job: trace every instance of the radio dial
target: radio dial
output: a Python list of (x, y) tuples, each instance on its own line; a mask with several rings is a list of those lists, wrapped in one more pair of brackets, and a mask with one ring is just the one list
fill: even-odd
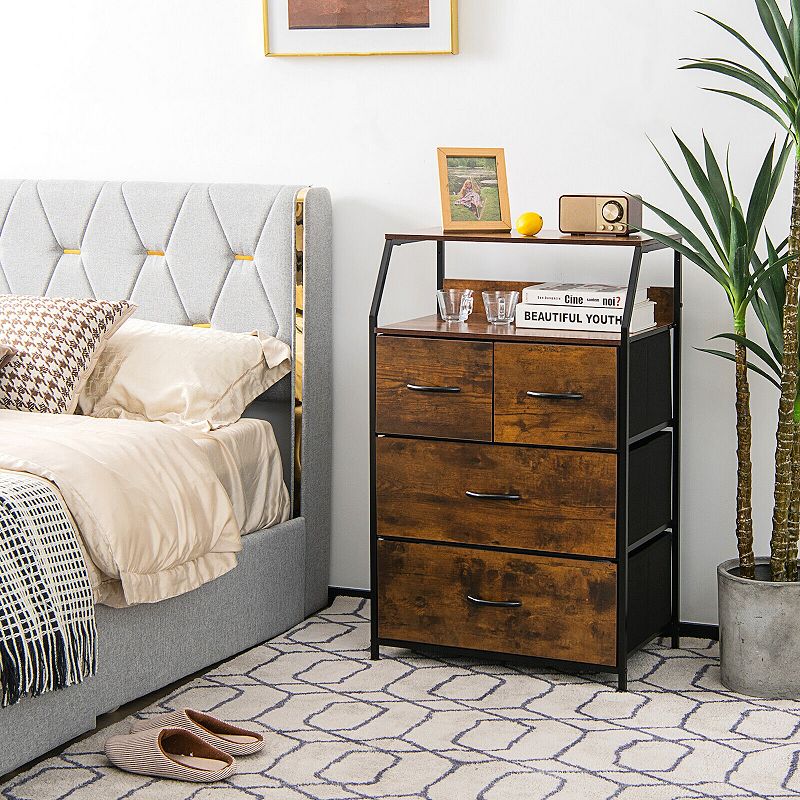
[(602, 208), (602, 215), (605, 220), (610, 223), (615, 223), (621, 221), (624, 215), (624, 210), (622, 205), (617, 201), (612, 200), (605, 203)]

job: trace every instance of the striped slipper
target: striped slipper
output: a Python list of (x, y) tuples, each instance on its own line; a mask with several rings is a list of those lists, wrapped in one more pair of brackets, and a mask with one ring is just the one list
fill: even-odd
[(132, 724), (131, 731), (135, 732), (167, 726), (185, 729), (214, 747), (233, 756), (244, 756), (256, 753), (263, 749), (264, 741), (261, 735), (252, 731), (234, 726), (210, 715), (191, 709), (181, 709), (138, 721)]
[(227, 779), (236, 772), (236, 763), (232, 756), (219, 750), (183, 728), (166, 727), (151, 729), (131, 734), (110, 737), (105, 744), (106, 755), (115, 766), (127, 772), (182, 781), (209, 783)]

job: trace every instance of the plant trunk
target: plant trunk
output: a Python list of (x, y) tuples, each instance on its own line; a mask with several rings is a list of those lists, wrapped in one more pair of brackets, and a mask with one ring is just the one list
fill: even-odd
[[(736, 531), (741, 578), (755, 578), (755, 561), (753, 548), (751, 441), (752, 435), (750, 401), (750, 394), (747, 363), (747, 350), (744, 345), (737, 343), (735, 348), (736, 368), (736, 407), (737, 429), (737, 506)], [(736, 333), (745, 336), (745, 324), (737, 321), (735, 325)]]
[(787, 567), (787, 580), (795, 582), (798, 578), (798, 540), (800, 536), (800, 400), (796, 400), (795, 404), (794, 419), (794, 438), (792, 456), (792, 487), (791, 491), (788, 526)]
[(796, 154), (789, 249), (792, 259), (787, 266), (786, 294), (783, 321), (783, 357), (780, 401), (779, 406), (775, 465), (775, 489), (771, 549), (771, 574), (774, 581), (787, 581), (788, 526), (792, 487), (792, 456), (794, 448), (794, 409), (797, 395), (798, 355), (798, 288), (800, 277), (800, 147)]

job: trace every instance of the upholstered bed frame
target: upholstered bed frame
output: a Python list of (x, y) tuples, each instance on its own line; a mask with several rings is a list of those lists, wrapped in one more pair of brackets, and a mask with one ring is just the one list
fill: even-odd
[(250, 407), (247, 414), (271, 420), (282, 451), (286, 481), (292, 491), (295, 513), (290, 521), (246, 536), (237, 568), (216, 581), (170, 601), (121, 609), (98, 606), (98, 675), (79, 685), (0, 709), (0, 776), (95, 727), (97, 716), (283, 632), (326, 604), (329, 560), (331, 437), (331, 205), (327, 190), (292, 186), (0, 180), (0, 293), (130, 299), (138, 304), (138, 317), (177, 324), (208, 325), (235, 331), (264, 330), (292, 345), (296, 369)]

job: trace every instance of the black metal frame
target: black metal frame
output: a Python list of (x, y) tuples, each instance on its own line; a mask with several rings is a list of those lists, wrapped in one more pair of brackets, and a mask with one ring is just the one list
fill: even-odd
[[(651, 240), (645, 245), (634, 246), (619, 344), (617, 348), (617, 504), (616, 556), (617, 572), (616, 664), (613, 671), (618, 675), (617, 689), (627, 691), (628, 657), (645, 643), (628, 648), (628, 561), (631, 553), (628, 545), (629, 459), (631, 446), (668, 427), (672, 429), (672, 512), (670, 524), (635, 545), (637, 551), (661, 536), (671, 536), (671, 621), (663, 633), (670, 636), (672, 649), (679, 647), (680, 625), (680, 464), (682, 256), (674, 250), (673, 273), (674, 295), (672, 333), (672, 416), (670, 423), (631, 437), (629, 425), (631, 318), (641, 270), (643, 253), (663, 249), (663, 245)], [(369, 316), (370, 444), (370, 535), (371, 659), (378, 660), (380, 644), (439, 649), (451, 654), (493, 658), (525, 664), (556, 664), (566, 668), (609, 670), (608, 665), (584, 664), (533, 657), (381, 639), (378, 635), (378, 607), (376, 459), (376, 358), (378, 317), (394, 248), (405, 244), (433, 239), (386, 238)], [(437, 240), (437, 289), (443, 288), (446, 273), (445, 240)]]

